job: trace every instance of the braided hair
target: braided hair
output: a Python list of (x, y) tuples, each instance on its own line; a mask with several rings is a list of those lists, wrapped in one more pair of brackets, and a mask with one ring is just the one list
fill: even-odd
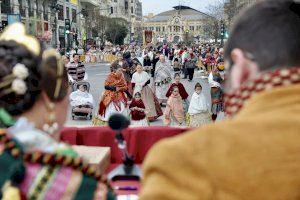
[(5, 109), (9, 113), (12, 115), (19, 115), (28, 110), (32, 107), (39, 97), (41, 90), (40, 80), (41, 78), (41, 55), (37, 56), (32, 53), (24, 46), (17, 43), (13, 41), (0, 41), (0, 82), (2, 82), (5, 77), (11, 74), (13, 69), (16, 64), (20, 63), (25, 65), (29, 72), (29, 76), (24, 80), (26, 84), (27, 90), (25, 94), (19, 95), (12, 92), (3, 96), (2, 95), (7, 88), (1, 88), (0, 91), (1, 98), (0, 99), (0, 107)]
[[(13, 69), (16, 64), (24, 64), (28, 70), (28, 77), (24, 81), (26, 85), (27, 89), (25, 94), (19, 95), (13, 92), (6, 94), (3, 92), (9, 88), (0, 88), (0, 108), (4, 108), (9, 114), (13, 116), (20, 115), (31, 109), (40, 97), (41, 91), (45, 92), (51, 101), (58, 102), (65, 98), (68, 93), (68, 88), (69, 88), (66, 69), (64, 67), (60, 78), (57, 73), (58, 69), (58, 65), (62, 62), (61, 58), (54, 55), (46, 58), (42, 59), (42, 53), (37, 56), (32, 53), (24, 46), (13, 41), (0, 41), (0, 83), (6, 77), (12, 74)], [(58, 96), (54, 98), (54, 95), (58, 78), (62, 80)], [(7, 86), (7, 87), (11, 87), (11, 84)]]

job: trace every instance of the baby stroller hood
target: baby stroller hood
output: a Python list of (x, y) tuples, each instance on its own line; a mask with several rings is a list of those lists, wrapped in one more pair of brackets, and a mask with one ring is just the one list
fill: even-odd
[(75, 91), (79, 88), (79, 86), (83, 85), (84, 87), (85, 85), (88, 93), (90, 92), (90, 83), (86, 81), (78, 81), (80, 82), (75, 82), (72, 86), (72, 90)]

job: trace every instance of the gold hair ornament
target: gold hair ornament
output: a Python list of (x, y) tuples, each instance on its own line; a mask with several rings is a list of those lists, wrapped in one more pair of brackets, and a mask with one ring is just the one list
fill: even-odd
[(2, 88), (9, 87), (6, 89), (4, 89), (0, 96), (4, 96), (13, 92), (18, 95), (23, 95), (26, 93), (27, 89), (27, 88), (25, 81), (24, 81), (29, 75), (28, 69), (24, 64), (18, 63), (13, 67), (12, 73), (8, 75), (3, 78), (0, 84), (0, 89)]
[(60, 54), (54, 49), (48, 49), (43, 52), (43, 60), (46, 60), (51, 57), (55, 57), (57, 61), (57, 74), (56, 85), (54, 93), (54, 99), (57, 99), (61, 90), (62, 82), (63, 75), (64, 69), (63, 63), (62, 63)]
[(0, 41), (14, 41), (25, 46), (27, 49), (35, 55), (37, 56), (39, 55), (41, 51), (41, 47), (39, 42), (35, 37), (28, 35), (26, 35), (26, 31), (25, 26), (21, 23), (15, 23), (13, 24), (8, 26), (0, 36)]

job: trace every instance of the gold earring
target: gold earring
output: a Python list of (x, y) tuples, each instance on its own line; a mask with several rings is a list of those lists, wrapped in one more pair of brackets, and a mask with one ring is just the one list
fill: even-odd
[(50, 134), (51, 135), (56, 131), (58, 130), (58, 123), (56, 122), (55, 105), (56, 104), (52, 103), (47, 104), (46, 102), (46, 106), (48, 111), (45, 117), (45, 119), (46, 123), (44, 124), (42, 128), (43, 130), (44, 131)]

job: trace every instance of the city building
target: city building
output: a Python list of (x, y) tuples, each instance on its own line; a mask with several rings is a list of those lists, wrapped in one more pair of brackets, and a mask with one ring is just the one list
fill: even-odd
[(122, 18), (126, 20), (128, 22), (129, 26), (129, 33), (128, 37), (125, 42), (128, 42), (134, 40), (141, 37), (142, 33), (142, 21), (143, 17), (142, 10), (142, 4), (140, 0), (102, 0), (101, 3), (101, 11), (100, 13), (105, 16), (116, 18)]
[(179, 42), (183, 41), (187, 34), (199, 41), (207, 40), (208, 38), (204, 30), (206, 25), (209, 20), (214, 19), (209, 15), (187, 6), (175, 6), (173, 10), (166, 11), (161, 13), (154, 16), (151, 14), (145, 17), (144, 18), (143, 26), (143, 30), (150, 30), (154, 32), (154, 36), (155, 42)]
[(0, 17), (0, 25), (1, 29), (10, 24), (16, 22), (21, 22), (25, 24), (28, 33), (35, 36), (47, 46), (59, 47), (66, 47), (67, 42), (72, 42), (70, 38), (65, 34), (65, 19), (70, 19), (72, 27), (74, 33), (78, 28), (77, 20), (78, 6), (78, 1), (76, 0), (65, 1), (63, 0), (19, 0), (2, 0), (0, 3), (1, 10)]

